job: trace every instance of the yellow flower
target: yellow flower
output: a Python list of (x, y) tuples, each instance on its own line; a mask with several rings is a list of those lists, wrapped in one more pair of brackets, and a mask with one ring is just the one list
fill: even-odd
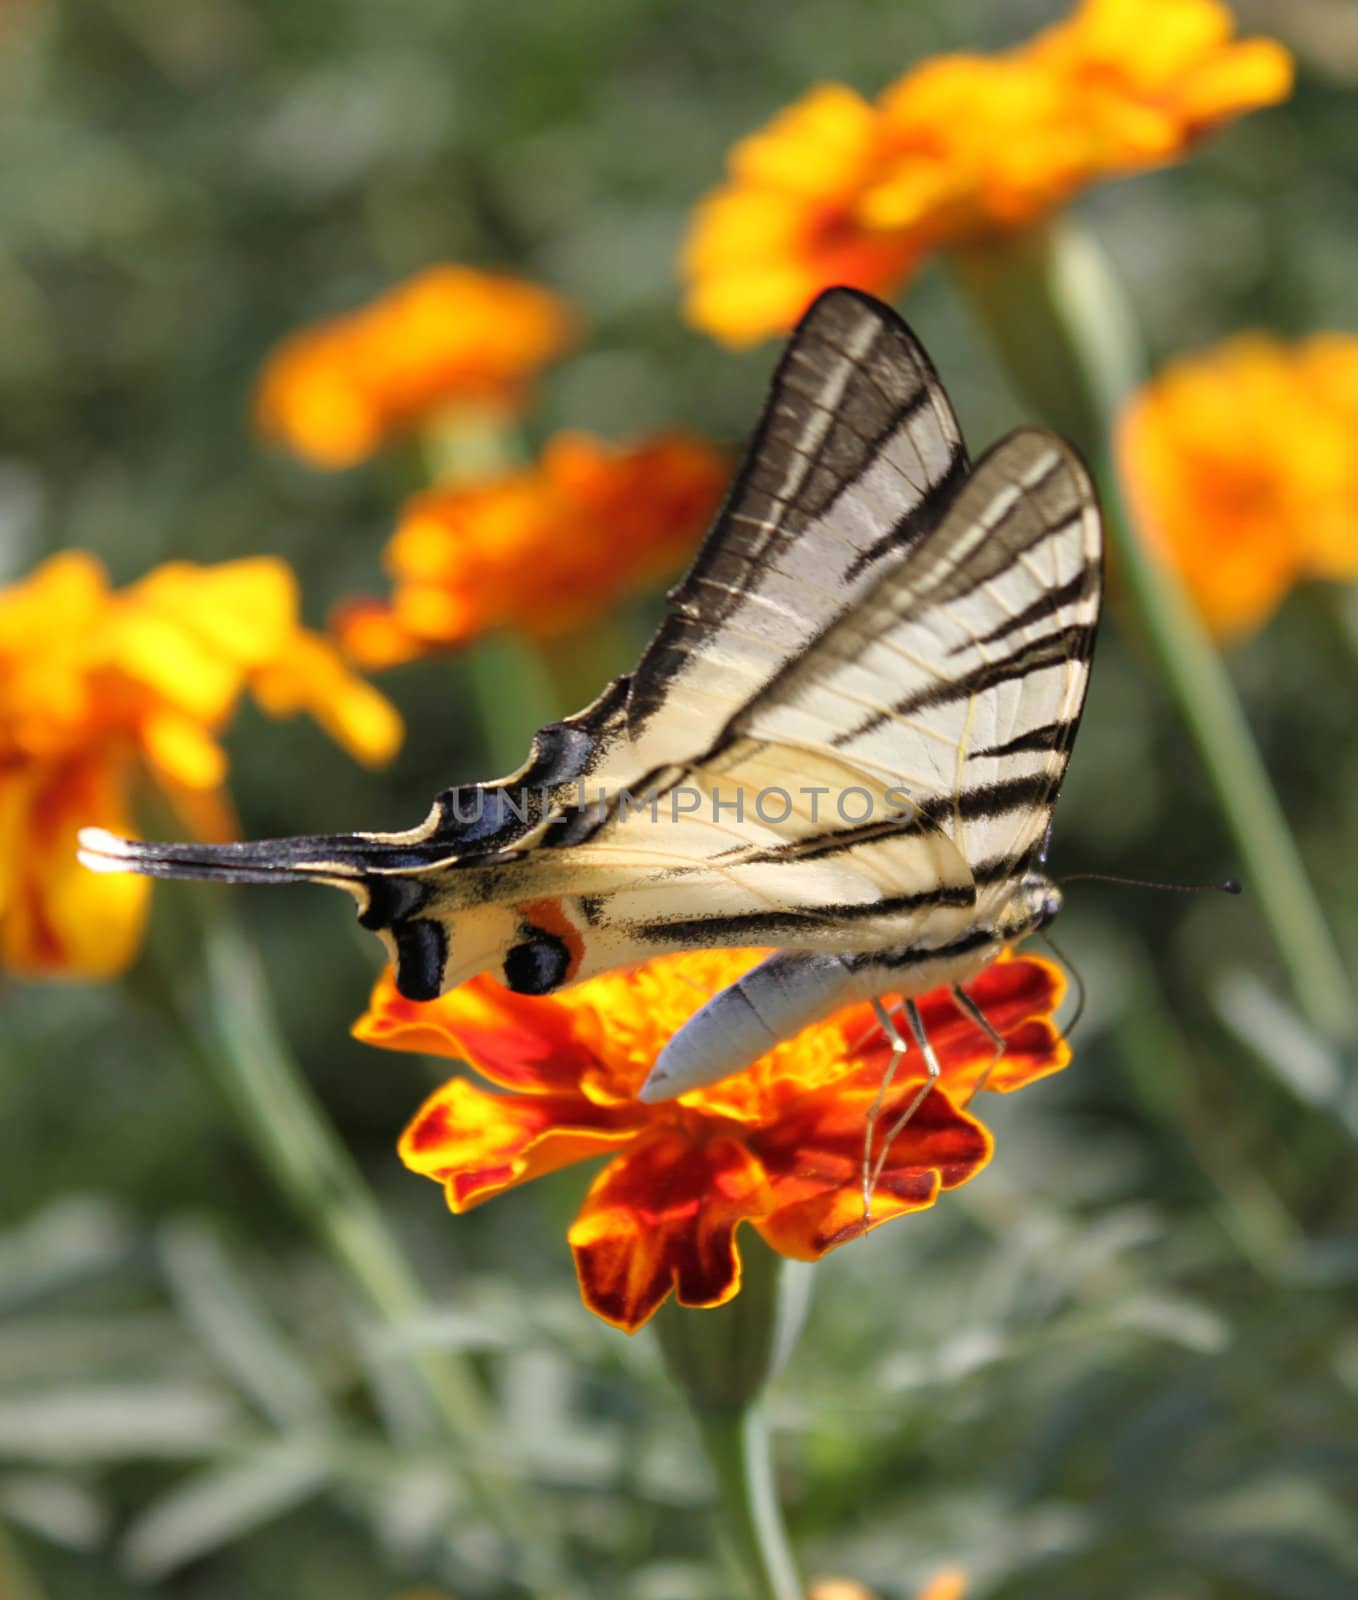
[(1134, 513), (1145, 530), (1183, 575), (1206, 621), (1223, 638), (1260, 626), (1294, 584), (1305, 578), (1358, 578), (1358, 336), (1327, 334), (1290, 346), (1264, 334), (1245, 334), (1204, 354), (1172, 363), (1133, 400), (1120, 420), (1118, 456)]
[(87, 873), (76, 862), (76, 831), (87, 824), (133, 834), (133, 800), (138, 783), (149, 779), (201, 836), (230, 836), (234, 820), (223, 788), (228, 760), (217, 738), (247, 687), (274, 715), (307, 709), (358, 759), (373, 764), (391, 757), (403, 736), (397, 712), (375, 690), (350, 675), (331, 643), (299, 626), (297, 582), (284, 562), (267, 557), (207, 567), (169, 563), (122, 592), (113, 592), (97, 559), (74, 550), (55, 556), (24, 581), (0, 591), (0, 960), (20, 972), (104, 977), (128, 965), (141, 939), (149, 886), (143, 879)]
[(513, 412), (540, 368), (563, 352), (572, 339), (573, 318), (563, 301), (546, 289), (509, 277), (492, 275), (459, 265), (431, 267), (351, 314), (301, 330), (278, 345), (265, 364), (255, 398), (255, 418), (260, 431), (319, 468), (342, 469), (367, 458), (393, 436), (413, 428), (440, 409), (460, 406)]
[(1285, 97), (1291, 86), (1291, 58), (1274, 40), (1234, 40), (1231, 14), (1218, 0), (1085, 0), (1069, 18), (1002, 56), (955, 53), (922, 63), (885, 90), (874, 105), (840, 85), (822, 85), (732, 151), (727, 182), (699, 204), (684, 253), (688, 316), (695, 324), (733, 344), (748, 343), (790, 326), (818, 291), (838, 282), (890, 294), (930, 252), (1032, 223), (1094, 181), (1176, 160), (1219, 123)]
[(385, 558), (396, 587), (392, 603), (358, 601), (340, 610), (335, 627), (353, 658), (369, 666), (385, 666), (429, 651), (459, 645), (486, 631), (510, 624), (539, 638), (558, 634), (588, 620), (625, 593), (672, 571), (686, 559), (718, 503), (728, 473), (722, 454), (700, 439), (680, 434), (663, 435), (630, 447), (614, 447), (579, 432), (553, 438), (538, 465), (477, 482), (429, 491), (408, 502)]

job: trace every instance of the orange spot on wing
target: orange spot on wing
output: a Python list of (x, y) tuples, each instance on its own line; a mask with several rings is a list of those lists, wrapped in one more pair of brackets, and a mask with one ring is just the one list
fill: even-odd
[(585, 951), (581, 930), (568, 918), (561, 900), (543, 899), (521, 905), (520, 910), (526, 921), (561, 939), (569, 957), (565, 982), (572, 981), (582, 962)]

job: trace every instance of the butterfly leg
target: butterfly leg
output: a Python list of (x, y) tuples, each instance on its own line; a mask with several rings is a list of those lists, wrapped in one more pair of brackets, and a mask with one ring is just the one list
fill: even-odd
[(908, 1043), (901, 1036), (890, 1014), (878, 999), (873, 998), (872, 1006), (891, 1046), (891, 1056), (877, 1093), (865, 1119), (863, 1174), (864, 1224), (871, 1220), (871, 1197), (887, 1161), (891, 1145), (908, 1123), (941, 1075), (939, 1063), (925, 1032), (918, 1008), (914, 1000), (906, 1000), (904, 1008), (910, 1033), (925, 1058), (926, 1077), (904, 1110), (889, 1128), (875, 1161), (872, 1154), (876, 1124), (902, 1058), (908, 1050)]
[(1006, 1042), (973, 999), (961, 986), (954, 984), (951, 991), (954, 999), (958, 1005), (988, 1037), (994, 1049), (994, 1054), (964, 1102), (964, 1108), (970, 1105), (972, 1099), (985, 1088), (992, 1073), (1005, 1053)]

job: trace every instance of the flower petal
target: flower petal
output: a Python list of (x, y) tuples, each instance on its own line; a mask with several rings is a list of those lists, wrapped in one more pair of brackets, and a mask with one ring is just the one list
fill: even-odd
[(390, 967), (382, 972), (372, 992), (368, 1010), (354, 1025), (352, 1033), (363, 1042), (390, 1049), (467, 1060), (495, 1084), (529, 1094), (578, 1092), (582, 1076), (596, 1065), (592, 1054), (578, 1041), (571, 1013), (555, 999), (518, 996), (484, 975), (430, 1002), (413, 1002), (398, 994)]
[(761, 1164), (739, 1138), (718, 1134), (695, 1142), (682, 1127), (661, 1126), (645, 1136), (606, 1168), (593, 1185), (568, 1235), (585, 1303), (598, 1315), (629, 1333), (641, 1327), (673, 1291), (683, 1306), (715, 1306), (733, 1298), (740, 1285), (740, 1262), (734, 1236), (738, 1222), (765, 1213), (771, 1197)]
[[(992, 1042), (956, 1004), (950, 994), (938, 990), (921, 1010), (929, 1036), (939, 1056), (961, 1054), (964, 1039), (970, 1044), (970, 1060), (988, 1073), (986, 1089), (1007, 1093), (1064, 1068), (1070, 1061), (1070, 1048), (1051, 1020), (1064, 998), (1067, 986), (1066, 976), (1056, 964), (1039, 958), (1004, 954), (967, 986), (967, 992), (993, 1028), (1005, 1038), (1005, 1054), (995, 1063)], [(975, 1076), (968, 1081), (968, 1090), (974, 1088)]]
[(76, 832), (92, 823), (126, 835), (132, 831), (125, 799), (126, 765), (113, 758), (94, 758), (46, 770), (29, 768), (0, 783), (0, 845), (11, 860), (0, 902), (0, 959), (13, 970), (36, 975), (103, 978), (121, 971), (132, 961), (140, 942), (150, 901), (150, 882), (141, 878), (88, 873), (77, 861)]
[[(1042, 959), (1005, 953), (967, 986), (967, 992), (992, 1027), (1006, 1039), (1006, 1052), (997, 1063), (991, 1037), (958, 1005), (947, 988), (935, 990), (918, 1001), (925, 1032), (941, 1067), (943, 1088), (961, 1102), (966, 1100), (984, 1075), (987, 1089), (1007, 1092), (1063, 1068), (1070, 1061), (1069, 1049), (1049, 1019), (1064, 997), (1067, 982), (1061, 968)], [(845, 1029), (861, 1061), (879, 1074), (887, 1067), (891, 1046), (870, 1006), (856, 1007)]]
[(410, 429), (443, 407), (465, 403), (504, 409), (518, 406), (537, 371), (564, 352), (574, 336), (574, 318), (563, 301), (549, 291), (529, 283), (452, 264), (437, 264), (426, 269), (351, 314), (297, 332), (274, 349), (262, 373), (255, 401), (255, 421), (260, 430), (321, 469), (345, 468), (365, 458), (395, 434)]
[[(862, 1183), (867, 1117), (878, 1088), (874, 1073), (866, 1068), (850, 1084), (830, 1085), (800, 1098), (778, 1120), (749, 1140), (768, 1173), (775, 1203), (769, 1215), (755, 1225), (767, 1243), (782, 1254), (813, 1261), (833, 1247), (896, 1216), (932, 1206), (941, 1189), (956, 1187), (976, 1174), (989, 1159), (993, 1142), (985, 1129), (936, 1089), (926, 1095), (893, 1143), (872, 1195), (872, 1215), (864, 1227)], [(883, 1136), (916, 1095), (921, 1082), (917, 1074), (894, 1084), (883, 1103), (876, 1125), (876, 1133)]]
[(307, 710), (338, 744), (366, 766), (381, 766), (393, 758), (403, 741), (404, 729), (400, 715), (386, 697), (348, 669), (335, 645), (323, 635), (297, 628), (278, 654), (253, 672), (250, 686), (261, 707), (271, 716), (286, 717)]
[(550, 439), (536, 465), (445, 484), (410, 499), (385, 555), (395, 586), (390, 611), (354, 603), (341, 610), (345, 641), (367, 660), (403, 660), (416, 650), (446, 650), (488, 631), (509, 625), (538, 638), (556, 635), (586, 623), (620, 595), (674, 571), (685, 560), (720, 499), (729, 471), (724, 455), (697, 437), (673, 431), (626, 446), (613, 446), (583, 433), (565, 432)]
[(590, 1157), (632, 1137), (635, 1118), (614, 1109), (593, 1107), (578, 1096), (525, 1096), (492, 1094), (463, 1079), (452, 1079), (428, 1099), (407, 1128), (398, 1145), (401, 1158), (410, 1169), (443, 1183), (449, 1208), (460, 1213), (517, 1184)]
[(1291, 85), (1291, 57), (1273, 40), (1235, 40), (1233, 17), (1217, 0), (1084, 0), (1068, 18), (1004, 54), (951, 53), (917, 63), (871, 105), (847, 87), (823, 83), (735, 146), (728, 155), (726, 183), (701, 201), (693, 215), (682, 264), (688, 319), (729, 343), (747, 343), (790, 325), (806, 305), (800, 287), (842, 283), (889, 294), (935, 249), (985, 243), (995, 232), (1028, 226), (1093, 182), (1182, 158), (1212, 127), (1285, 97)]

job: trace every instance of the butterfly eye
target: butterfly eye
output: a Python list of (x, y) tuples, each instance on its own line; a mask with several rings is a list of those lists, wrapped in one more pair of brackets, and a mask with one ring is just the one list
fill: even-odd
[(507, 987), (517, 994), (536, 996), (549, 994), (565, 981), (570, 964), (570, 954), (564, 941), (558, 936), (539, 928), (524, 929), (528, 936), (507, 951), (503, 962), (504, 980)]

